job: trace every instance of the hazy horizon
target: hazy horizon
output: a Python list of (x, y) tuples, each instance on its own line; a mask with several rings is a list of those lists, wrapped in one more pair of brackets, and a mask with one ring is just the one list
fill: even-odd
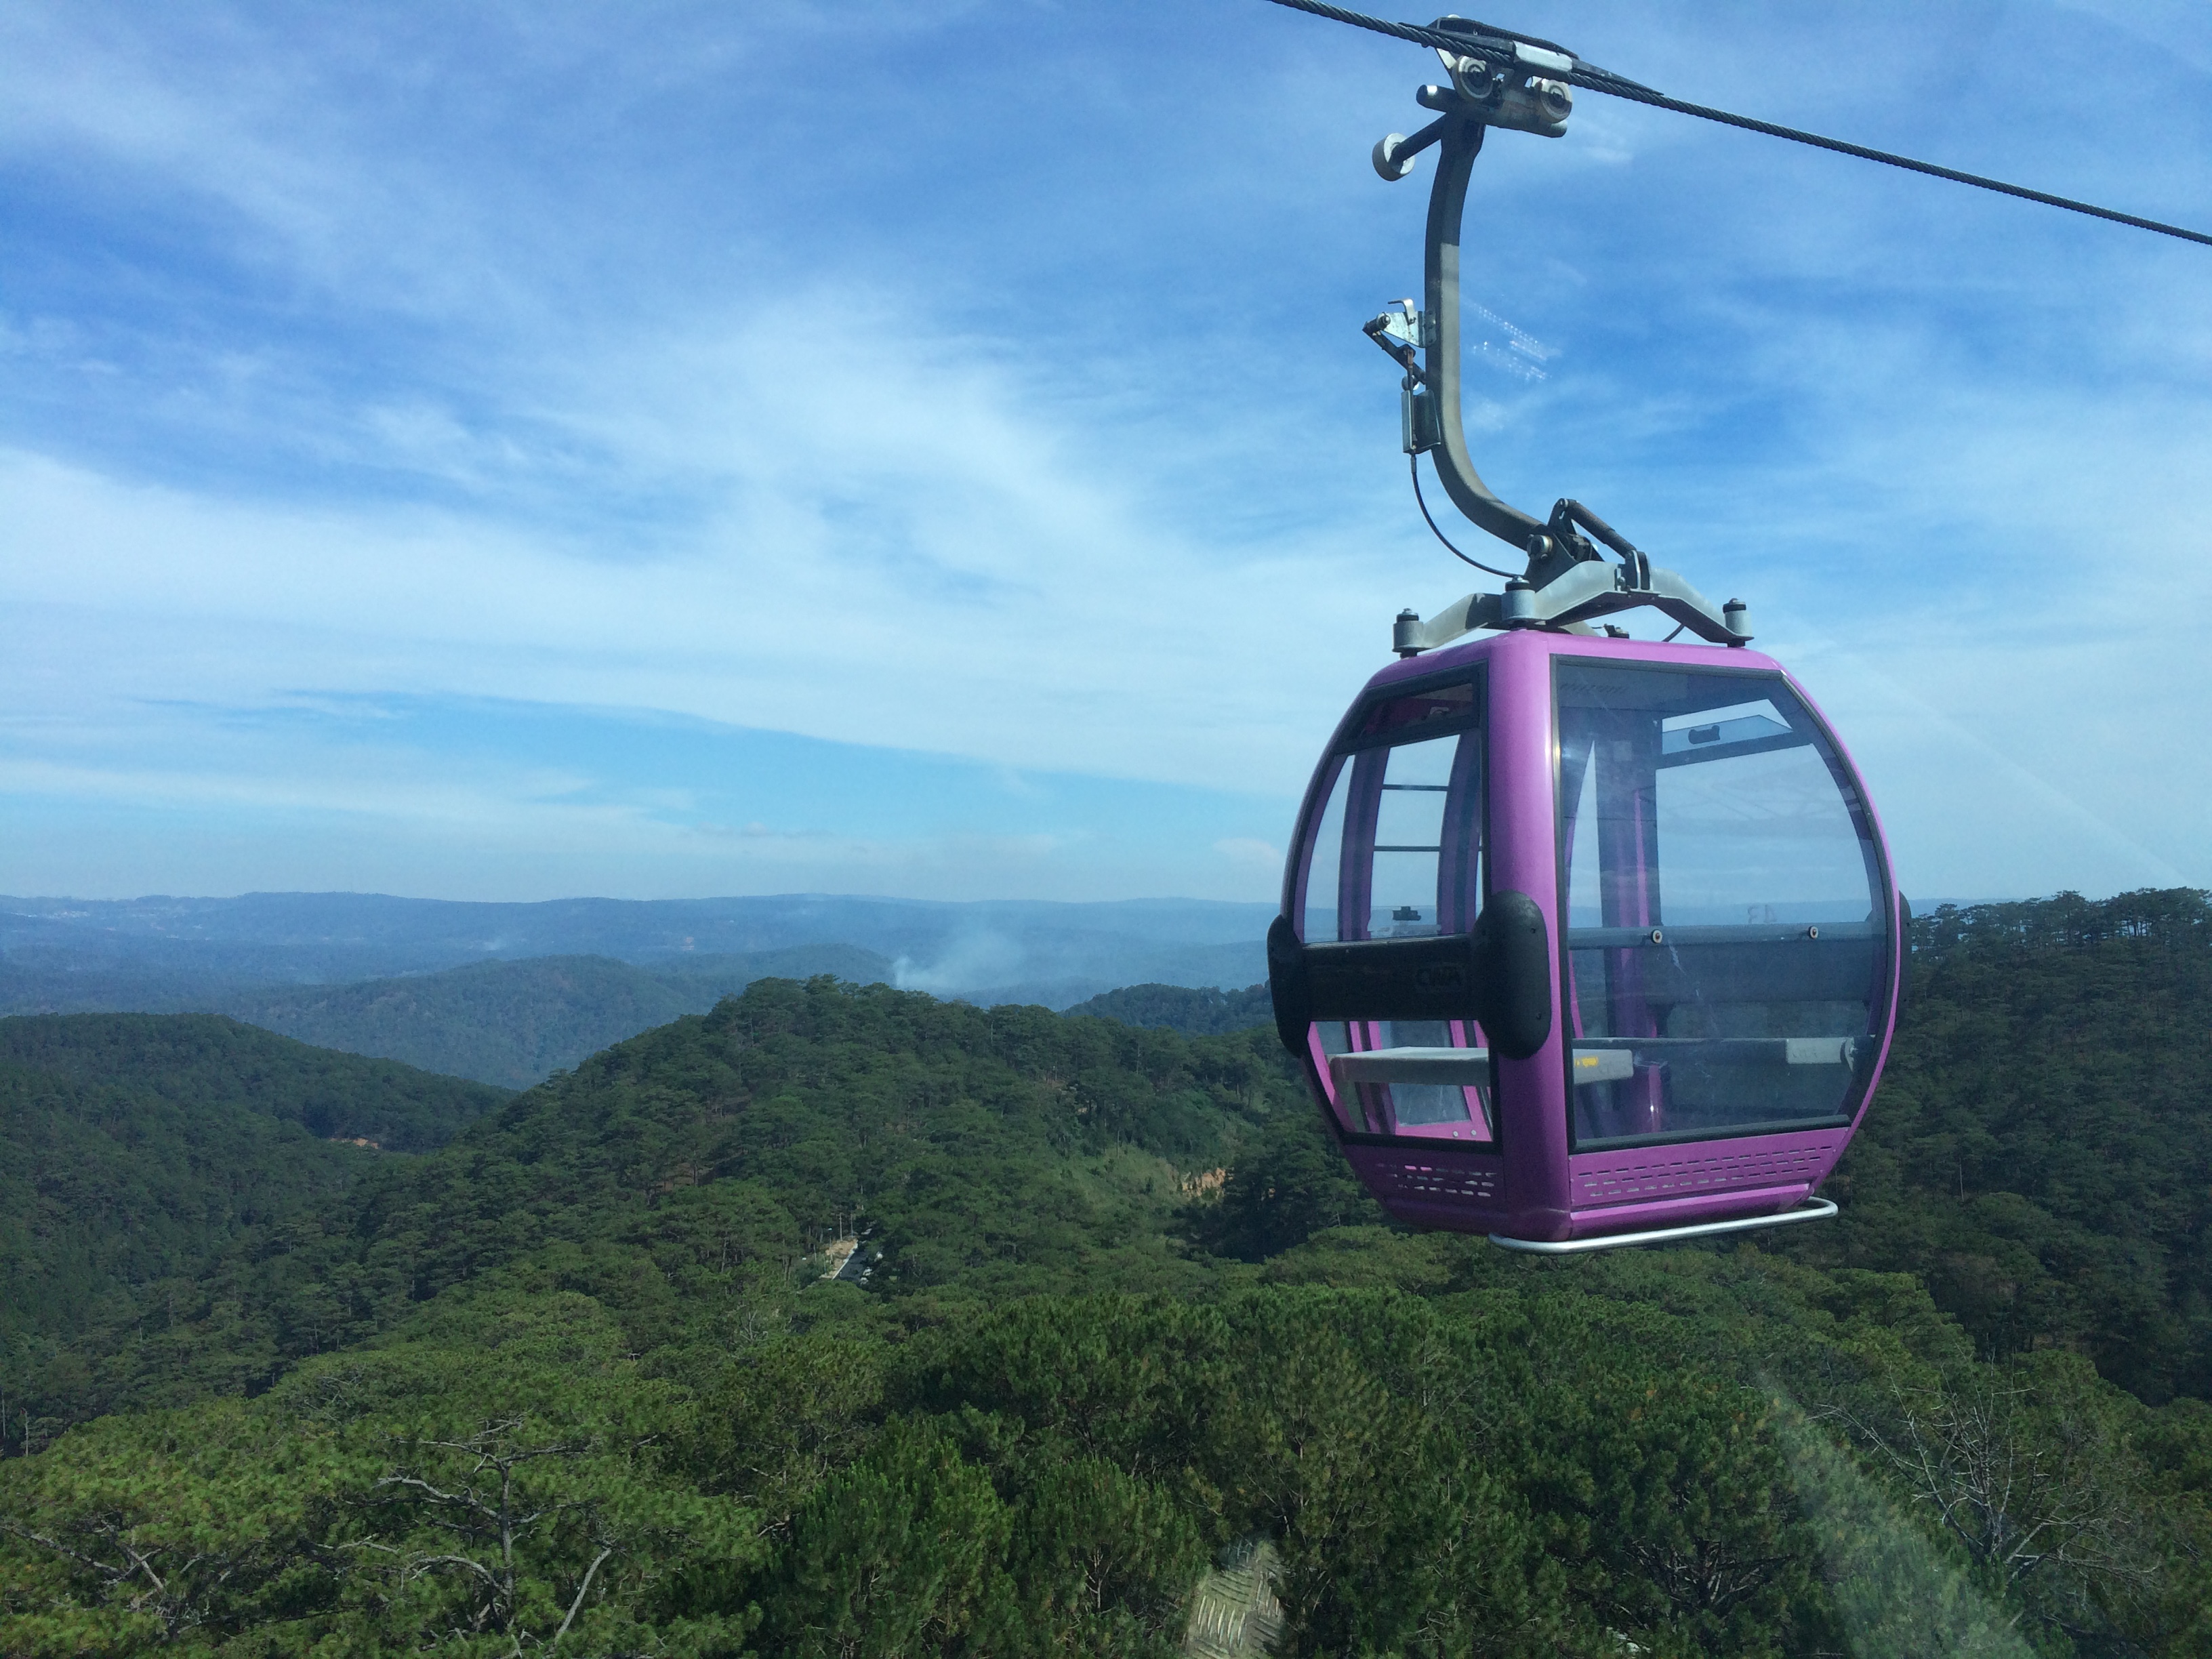
[[(390, 899), (400, 902), (447, 905), (528, 906), (605, 902), (617, 904), (708, 904), (750, 901), (854, 901), (940, 908), (986, 907), (993, 905), (1099, 908), (1183, 905), (1276, 912), (1278, 899), (1222, 899), (1164, 893), (1109, 899), (996, 897), (944, 899), (876, 892), (805, 891), (635, 895), (574, 892), (523, 899), (457, 898), (448, 896), (334, 888), (314, 890), (252, 890), (221, 894), (136, 892), (55, 894), (0, 893), (0, 904), (124, 904), (140, 902), (221, 903), (253, 898), (319, 898)], [(2013, 893), (1971, 896), (1907, 895), (1917, 914), (1945, 903), (1959, 907), (2027, 902), (2070, 891), (2094, 902), (2130, 891), (2154, 890), (2155, 884), (2141, 884), (2100, 892), (2065, 887), (2039, 893)]]

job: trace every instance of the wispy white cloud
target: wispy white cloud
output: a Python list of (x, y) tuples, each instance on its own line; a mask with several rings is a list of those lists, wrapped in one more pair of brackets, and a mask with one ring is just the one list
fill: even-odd
[(1214, 850), (1233, 864), (1271, 871), (1279, 869), (1283, 858), (1281, 851), (1267, 842), (1255, 837), (1227, 837), (1213, 842)]
[[(1422, 182), (1385, 191), (1365, 169), (1365, 143), (1406, 117), (1425, 59), (1286, 14), (1136, 6), (1104, 20), (982, 3), (957, 9), (665, 8), (647, 19), (567, 6), (460, 15), (19, 6), (0, 22), (0, 137), (33, 262), (0, 310), (0, 507), (9, 526), (0, 594), (16, 623), (0, 738), (24, 798), (257, 822), (304, 811), (388, 824), (492, 823), (471, 846), (591, 845), (712, 884), (679, 842), (896, 884), (1005, 858), (1026, 883), (1070, 880), (1085, 856), (1192, 891), (1233, 870), (1257, 894), (1286, 826), (1248, 823), (1250, 799), (1289, 801), (1401, 605), (1431, 611), (1462, 590), (1406, 502), (1390, 377), (1355, 325), (1416, 275)], [(2208, 712), (2181, 618), (2203, 612), (2212, 493), (2203, 255), (1587, 96), (1565, 141), (1494, 139), (1474, 192), (1475, 296), (1557, 352), (1541, 384), (1495, 380), (1472, 416), (1493, 481), (1530, 506), (1577, 494), (1710, 591), (1749, 597), (1771, 642), (1850, 727), (1923, 890), (1953, 893), (2212, 878), (2204, 747), (2175, 740)], [(2186, 9), (2142, 21), (2172, 52), (2024, 79), (2057, 11), (1938, 18), (1899, 5), (1707, 19), (1531, 2), (1523, 23), (1673, 91), (2186, 218), (2207, 198), (2208, 24)], [(607, 789), (605, 764), (520, 766), (417, 747), (408, 789), (358, 737), (364, 697), (472, 698), (701, 720), (1168, 790), (1221, 790), (1222, 823), (1136, 852), (1054, 821), (1042, 842), (873, 836), (815, 816), (690, 800), (672, 776)], [(283, 781), (224, 720), (321, 696), (350, 710), (343, 733), (289, 732)], [(331, 842), (325, 886), (422, 854), (392, 827)], [(174, 744), (157, 767), (135, 741), (158, 727)]]

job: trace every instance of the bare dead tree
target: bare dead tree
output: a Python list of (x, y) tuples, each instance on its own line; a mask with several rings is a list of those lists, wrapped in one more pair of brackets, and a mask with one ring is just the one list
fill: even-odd
[(1687, 1549), (1634, 1541), (1626, 1553), (1676, 1607), (1688, 1613), (1707, 1612), (1723, 1616), (1763, 1589), (1791, 1558), (1786, 1555), (1754, 1555), (1735, 1550), (1723, 1540), (1703, 1537), (1692, 1540)]
[[(392, 1558), (392, 1569), (402, 1586), (434, 1575), (455, 1580), (466, 1587), (467, 1626), (454, 1635), (506, 1634), (520, 1654), (526, 1644), (551, 1648), (561, 1641), (574, 1623), (602, 1567), (622, 1551), (621, 1541), (592, 1499), (550, 1497), (525, 1478), (532, 1465), (570, 1459), (602, 1449), (591, 1441), (562, 1441), (536, 1445), (517, 1444), (513, 1437), (525, 1426), (520, 1419), (490, 1422), (463, 1440), (422, 1439), (407, 1443), (417, 1459), (374, 1481), (369, 1505), (404, 1506), (426, 1528), (450, 1540), (445, 1549), (423, 1549), (366, 1541), (356, 1547)], [(557, 1628), (549, 1636), (535, 1636), (520, 1627), (525, 1547), (552, 1528), (577, 1524), (592, 1554)], [(421, 1453), (447, 1453), (466, 1465), (455, 1478), (434, 1479), (425, 1472)]]
[(1837, 1406), (1818, 1414), (1840, 1423), (1985, 1577), (2034, 1603), (2044, 1617), (2078, 1634), (2096, 1621), (2096, 1609), (2114, 1599), (2131, 1599), (2154, 1589), (2160, 1569), (2130, 1490), (2129, 1449), (2095, 1414), (2077, 1401), (2039, 1390), (2028, 1376), (1999, 1372), (1929, 1388), (1896, 1389), (1880, 1414)]

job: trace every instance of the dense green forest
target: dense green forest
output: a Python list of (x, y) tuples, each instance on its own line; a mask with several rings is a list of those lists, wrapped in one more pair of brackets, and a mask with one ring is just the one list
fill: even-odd
[(1102, 1017), (1142, 1027), (1175, 1030), (1188, 1035), (1216, 1035), (1271, 1024), (1273, 1018), (1269, 991), (1264, 982), (1238, 991), (1151, 983), (1127, 987), (1099, 994), (1064, 1011), (1067, 1015)]
[(231, 1111), (295, 1126), (317, 1139), (366, 1139), (391, 1152), (426, 1152), (445, 1145), (461, 1129), (508, 1097), (511, 1091), (403, 1065), (307, 1044), (219, 1016), (116, 1014), (0, 1018), (0, 1065), (10, 1073), (66, 1081), (82, 1090), (112, 1090), (167, 1107), (181, 1123)]
[(1911, 998), (1875, 1109), (1827, 1190), (1844, 1207), (1835, 1227), (1808, 1229), (1789, 1246), (1808, 1261), (1916, 1273), (1985, 1351), (2005, 1352), (2056, 1346), (2088, 1353), (2106, 1375), (2154, 1402), (2177, 1393), (2212, 1398), (2212, 907), (2201, 892), (2135, 893), (2096, 904), (2076, 897), (1939, 912), (1917, 922)]
[(270, 1261), (349, 1202), (349, 1189), (380, 1153), (431, 1151), (508, 1097), (506, 1091), (300, 1043), (212, 1015), (66, 1015), (0, 1019), (0, 1445), (18, 1452), (92, 1412), (264, 1382), (298, 1352), (328, 1344), (312, 1326), (285, 1339), (241, 1322), (223, 1276), (236, 1263)]
[[(1337, 1164), (1268, 1030), (1203, 1036), (835, 983), (775, 981), (592, 1057), (416, 1156), (295, 1139), (227, 1142), (234, 1171), (308, 1197), (275, 1224), (208, 1233), (200, 1265), (133, 1325), (9, 1353), (7, 1461), (0, 1465), (0, 1650), (9, 1653), (282, 1652), (995, 1654), (1188, 1652), (1194, 1591), (1262, 1547), (1279, 1607), (1279, 1654), (2212, 1654), (2212, 1413), (2202, 1403), (2203, 1155), (2185, 1138), (2212, 1097), (2193, 1040), (2208, 1015), (2204, 895), (1942, 912), (1919, 925), (1913, 1003), (1881, 1099), (1836, 1182), (1850, 1219), (1794, 1238), (1554, 1261), (1391, 1229)], [(867, 1280), (828, 1279), (827, 1241), (858, 1232)], [(99, 1087), (51, 1064), (33, 1088)], [(352, 1160), (319, 1187), (307, 1157)]]

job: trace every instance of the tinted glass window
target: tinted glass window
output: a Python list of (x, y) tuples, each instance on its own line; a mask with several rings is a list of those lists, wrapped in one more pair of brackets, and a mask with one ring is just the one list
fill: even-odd
[(1571, 1125), (1578, 1146), (1626, 1139), (1784, 1128), (1834, 1120), (1853, 1109), (1871, 1060), (1890, 929), (1869, 822), (1850, 779), (1803, 704), (1778, 677), (1561, 662), (1556, 672), (1559, 745), (1559, 796), (1571, 1006)]
[[(1464, 681), (1379, 701), (1364, 712), (1332, 765), (1335, 771), (1312, 825), (1308, 861), (1298, 885), (1302, 937), (1314, 942), (1431, 936), (1469, 929), (1480, 908), (1482, 884), (1482, 744), (1478, 686)], [(1425, 1083), (1400, 1076), (1388, 1082), (1344, 1080), (1337, 1089), (1340, 1114), (1354, 1130), (1480, 1140), (1490, 1139), (1486, 1083)], [(1466, 1022), (1376, 1022), (1325, 1026), (1323, 1045), (1331, 1055), (1414, 1049), (1468, 1051), (1483, 1047), (1480, 1030)]]

